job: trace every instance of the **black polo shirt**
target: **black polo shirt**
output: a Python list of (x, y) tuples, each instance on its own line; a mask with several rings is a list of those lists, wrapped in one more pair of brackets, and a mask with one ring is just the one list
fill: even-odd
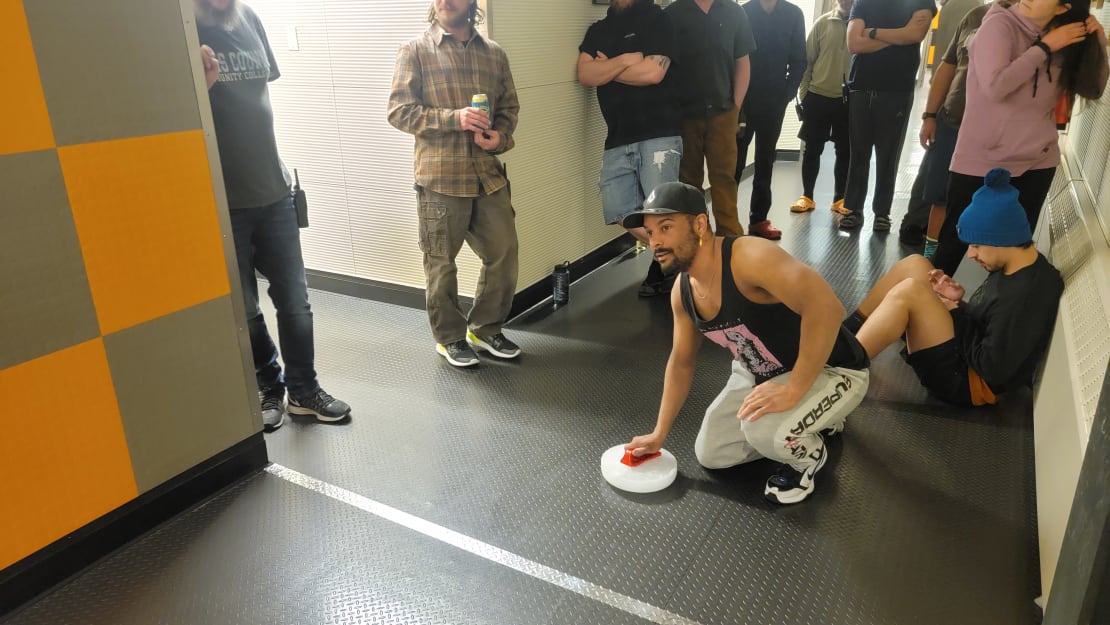
[(751, 0), (742, 6), (749, 20), (758, 48), (750, 54), (751, 72), (751, 85), (746, 99), (748, 103), (771, 106), (781, 106), (795, 97), (807, 64), (806, 51), (806, 34), (804, 16), (800, 8), (786, 0), (778, 0), (770, 13), (764, 10), (759, 0)]
[(732, 0), (715, 0), (706, 14), (691, 0), (677, 0), (664, 10), (670, 16), (676, 32), (679, 49), (676, 65), (671, 71), (676, 73), (677, 92), (684, 118), (703, 118), (716, 115), (734, 108), (734, 85), (736, 61), (754, 51), (756, 45), (745, 11)]
[[(626, 85), (614, 80), (597, 88), (597, 98), (608, 129), (605, 145), (606, 149), (627, 145), (654, 138), (681, 136), (681, 117), (673, 88), (673, 70), (669, 70), (663, 81), (657, 85), (637, 86)], [(588, 30), (578, 50), (593, 57), (600, 51), (610, 58), (631, 52), (639, 52), (646, 56), (659, 55), (674, 59), (674, 33), (669, 17), (650, 0), (636, 0), (632, 6), (621, 11), (611, 7), (605, 19), (594, 23)]]
[[(853, 90), (896, 91), (913, 90), (920, 61), (920, 43), (910, 45), (890, 46), (872, 53), (853, 55), (847, 85)], [(853, 20), (863, 20), (866, 30), (873, 28), (893, 29), (904, 27), (914, 13), (926, 9), (933, 15), (937, 14), (934, 0), (855, 0), (849, 18), (849, 23)]]

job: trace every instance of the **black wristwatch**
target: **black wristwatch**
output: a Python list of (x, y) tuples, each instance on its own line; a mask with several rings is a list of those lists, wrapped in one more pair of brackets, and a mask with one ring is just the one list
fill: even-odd
[(876, 39), (877, 33), (877, 28), (872, 28), (869, 32), (869, 38), (873, 40)]
[(922, 116), (922, 120), (935, 119), (937, 118), (937, 113), (923, 112)]

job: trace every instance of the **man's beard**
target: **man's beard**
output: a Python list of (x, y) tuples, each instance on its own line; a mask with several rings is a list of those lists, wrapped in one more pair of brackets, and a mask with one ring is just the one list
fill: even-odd
[(435, 21), (444, 29), (461, 29), (471, 24), (473, 16), (473, 7), (468, 6), (455, 18), (454, 22), (447, 21), (447, 18), (436, 13)]
[(238, 8), (238, 0), (231, 0), (226, 10), (217, 10), (211, 7), (208, 0), (195, 0), (195, 6), (197, 19), (202, 25), (209, 26), (215, 26), (230, 29), (238, 24), (240, 14)]
[(662, 248), (656, 251), (656, 253), (663, 252), (668, 253), (671, 259), (670, 263), (662, 268), (667, 275), (673, 275), (679, 273), (688, 271), (693, 262), (697, 252), (697, 237), (692, 228), (689, 237), (677, 246), (673, 248)]

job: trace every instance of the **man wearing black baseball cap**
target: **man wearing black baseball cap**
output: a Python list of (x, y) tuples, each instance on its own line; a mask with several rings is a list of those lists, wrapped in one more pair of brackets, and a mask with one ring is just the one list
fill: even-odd
[(1001, 393), (1031, 382), (1035, 368), (1050, 339), (1064, 285), (1060, 274), (1033, 245), (1029, 222), (1007, 170), (996, 167), (985, 176), (985, 185), (974, 193), (971, 204), (961, 213), (957, 226), (958, 235), (968, 246), (967, 256), (991, 273), (966, 303), (962, 300), (965, 289), (919, 254), (901, 259), (875, 286), (844, 325), (853, 330), (871, 358), (905, 335), (907, 359), (924, 386), (938, 398), (959, 405), (993, 404)]
[(844, 310), (830, 286), (818, 273), (770, 242), (756, 237), (716, 237), (710, 229), (703, 193), (690, 185), (674, 182), (655, 187), (641, 210), (625, 218), (626, 227), (645, 227), (655, 258), (667, 272), (682, 272), (670, 298), (674, 317), (673, 345), (664, 380), (663, 395), (654, 431), (634, 438), (626, 447), (638, 457), (659, 451), (690, 390), (700, 333), (730, 351), (734, 358), (729, 382), (707, 410), (694, 446), (697, 459), (706, 468), (724, 468), (766, 457), (784, 463), (766, 482), (765, 496), (781, 505), (800, 502), (813, 491), (815, 474), (824, 466), (829, 453), (822, 436), (841, 431), (847, 414), (861, 402), (868, 385), (868, 359), (862, 347), (839, 322)]

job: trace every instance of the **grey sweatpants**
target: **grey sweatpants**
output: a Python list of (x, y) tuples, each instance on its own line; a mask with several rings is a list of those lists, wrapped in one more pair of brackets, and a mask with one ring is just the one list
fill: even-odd
[[(820, 457), (824, 443), (820, 431), (843, 423), (848, 414), (860, 404), (868, 388), (869, 374), (867, 370), (825, 367), (805, 396), (791, 410), (767, 414), (753, 422), (737, 420), (737, 411), (755, 384), (755, 378), (741, 361), (733, 361), (731, 375), (726, 385), (707, 410), (695, 443), (695, 453), (699, 463), (708, 468), (725, 468), (764, 457), (789, 464), (798, 471), (805, 471)], [(790, 376), (789, 372), (772, 379), (784, 385)]]

